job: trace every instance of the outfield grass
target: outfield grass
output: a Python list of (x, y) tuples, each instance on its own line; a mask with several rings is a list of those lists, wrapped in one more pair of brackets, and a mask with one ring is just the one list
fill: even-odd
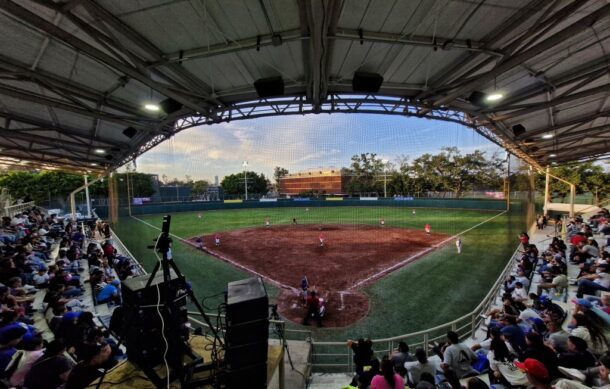
[[(458, 256), (452, 243), (389, 275), (364, 289), (370, 300), (370, 311), (368, 316), (351, 326), (339, 329), (316, 329), (316, 339), (329, 339), (340, 340), (362, 336), (381, 337), (398, 335), (431, 327), (454, 319), (472, 310), (487, 293), (518, 244), (517, 235), (524, 224), (524, 219), (517, 215), (504, 214), (470, 231), (463, 236), (463, 253)], [(265, 217), (269, 217), (273, 224), (291, 223), (294, 216), (301, 223), (366, 223), (377, 224), (382, 216), (389, 226), (421, 228), (428, 222), (437, 233), (457, 234), (498, 214), (498, 212), (443, 209), (417, 209), (414, 216), (411, 208), (381, 207), (331, 207), (313, 208), (308, 211), (301, 208), (249, 209), (202, 212), (202, 219), (198, 218), (198, 212), (172, 214), (172, 234), (185, 238), (207, 233), (263, 225)], [(204, 254), (185, 244), (175, 244), (174, 255), (181, 270), (193, 283), (195, 292), (200, 298), (222, 292), (229, 281), (245, 278), (248, 274), (226, 263)], [(151, 250), (144, 248), (156, 238), (158, 231), (135, 219), (124, 217), (115, 230), (134, 256), (142, 262), (147, 270), (152, 269), (156, 260)], [(162, 215), (145, 215), (140, 218), (160, 228)], [(205, 301), (208, 306), (216, 306), (222, 299), (214, 298)], [(269, 287), (268, 291), (272, 299), (279, 292), (275, 287)], [(290, 328), (304, 328), (291, 323)]]

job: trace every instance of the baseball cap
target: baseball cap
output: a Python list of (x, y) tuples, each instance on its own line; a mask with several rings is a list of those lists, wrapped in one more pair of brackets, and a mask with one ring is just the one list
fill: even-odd
[(540, 361), (531, 358), (527, 358), (523, 363), (518, 361), (514, 364), (520, 369), (527, 373), (528, 375), (545, 380), (549, 379), (549, 374), (547, 368)]
[(592, 304), (590, 301), (583, 298), (579, 298), (581, 299), (573, 299), (572, 302), (577, 305), (581, 306), (588, 309), (592, 308)]
[(7, 344), (12, 341), (20, 338), (24, 336), (27, 331), (24, 327), (17, 323), (13, 323), (6, 326), (0, 329), (0, 344)]

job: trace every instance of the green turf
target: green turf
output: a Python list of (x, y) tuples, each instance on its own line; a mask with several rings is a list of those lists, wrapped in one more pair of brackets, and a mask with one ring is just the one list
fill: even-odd
[[(423, 329), (452, 320), (470, 311), (482, 300), (516, 248), (518, 233), (525, 222), (519, 215), (505, 214), (469, 232), (462, 237), (464, 249), (461, 255), (457, 256), (452, 243), (426, 256), (417, 262), (393, 273), (364, 289), (370, 300), (369, 316), (346, 328), (315, 330), (315, 338), (340, 340), (362, 336), (380, 337), (393, 336)], [(266, 217), (270, 218), (273, 224), (291, 223), (294, 216), (301, 223), (366, 223), (377, 224), (382, 216), (388, 226), (422, 228), (427, 223), (431, 224), (434, 231), (453, 234), (466, 230), (497, 214), (497, 212), (464, 210), (418, 208), (413, 216), (411, 208), (381, 207), (333, 207), (313, 208), (308, 211), (299, 208), (247, 209), (202, 212), (203, 218), (198, 218), (198, 212), (172, 214), (172, 233), (185, 238), (207, 233), (263, 225)], [(204, 254), (184, 244), (176, 244), (174, 250), (176, 259), (181, 269), (193, 283), (196, 293), (200, 298), (224, 291), (228, 282), (250, 276), (224, 262)], [(123, 217), (115, 230), (134, 255), (143, 262), (146, 269), (151, 270), (155, 260), (152, 250), (144, 248), (156, 238), (158, 231), (137, 220)], [(162, 215), (145, 215), (141, 219), (160, 227)], [(219, 298), (207, 300), (207, 305), (212, 306), (220, 302)], [(272, 298), (279, 292), (276, 288), (268, 287)], [(302, 326), (290, 324), (290, 328), (303, 330)]]

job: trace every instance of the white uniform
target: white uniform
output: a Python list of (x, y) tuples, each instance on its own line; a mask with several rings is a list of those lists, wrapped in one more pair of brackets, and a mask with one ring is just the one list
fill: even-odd
[(457, 250), (458, 254), (461, 254), (462, 247), (462, 243), (461, 239), (458, 238), (455, 243), (456, 245)]

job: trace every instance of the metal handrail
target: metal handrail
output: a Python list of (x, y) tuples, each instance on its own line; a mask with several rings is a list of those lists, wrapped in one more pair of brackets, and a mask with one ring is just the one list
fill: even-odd
[[(380, 350), (376, 350), (376, 352), (389, 353), (394, 349), (394, 344), (407, 338), (422, 337), (422, 341), (414, 343), (410, 346), (422, 345), (425, 351), (430, 342), (444, 338), (445, 335), (431, 336), (434, 332), (445, 329), (450, 329), (459, 333), (464, 329), (468, 329), (461, 336), (473, 335), (483, 319), (479, 316), (488, 310), (492, 303), (496, 299), (505, 279), (510, 273), (518, 257), (519, 246), (514, 252), (507, 264), (490, 290), (478, 306), (471, 312), (449, 322), (444, 323), (431, 328), (407, 334), (392, 337), (376, 339), (371, 340), (373, 344), (381, 344), (386, 343), (387, 347)], [(352, 350), (345, 347), (345, 342), (326, 341), (320, 342), (313, 340), (312, 344), (314, 360), (311, 364), (315, 367), (345, 367), (347, 371), (351, 371), (352, 365)], [(346, 355), (348, 363), (315, 363), (315, 357), (338, 357)], [(340, 346), (347, 350), (347, 352), (337, 352), (334, 350), (328, 353), (321, 353), (317, 352), (316, 348), (327, 347), (333, 347)], [(461, 322), (465, 323), (458, 327)]]
[(588, 212), (583, 212), (585, 211), (595, 207), (599, 208), (602, 208), (602, 205), (605, 205), (610, 204), (610, 198), (602, 201), (597, 204), (593, 204), (588, 207), (584, 208), (585, 209), (580, 210), (580, 213), (584, 215), (584, 214)]
[(35, 202), (34, 201), (30, 201), (25, 203), (17, 204), (10, 206), (4, 208), (3, 212), (3, 216), (7, 216), (12, 217), (16, 214), (30, 208), (35, 206)]

